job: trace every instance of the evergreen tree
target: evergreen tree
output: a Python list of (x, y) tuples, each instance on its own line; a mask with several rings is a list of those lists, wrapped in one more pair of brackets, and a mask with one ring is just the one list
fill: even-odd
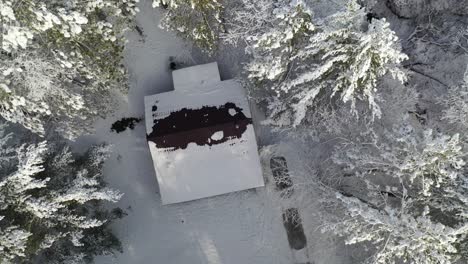
[[(252, 55), (252, 59), (246, 68), (249, 78), (256, 87), (270, 92), (272, 98), (269, 103), (270, 116), (275, 124), (296, 126), (302, 123), (307, 114), (315, 105), (316, 99), (320, 96), (339, 96), (342, 102), (351, 104), (352, 113), (357, 114), (356, 107), (357, 100), (367, 101), (374, 116), (380, 117), (381, 111), (377, 101), (377, 88), (379, 80), (388, 73), (403, 83), (406, 74), (401, 70), (399, 63), (407, 58), (401, 51), (398, 39), (385, 20), (373, 19), (371, 23), (367, 23), (365, 11), (354, 0), (350, 1), (346, 10), (312, 24), (312, 13), (302, 1), (276, 1), (272, 4), (266, 4), (262, 8), (263, 0), (258, 4), (246, 0), (245, 9), (241, 9), (233, 19), (234, 29), (250, 28), (246, 22), (251, 23), (254, 30), (234, 31), (228, 40), (235, 39), (237, 33), (248, 45), (247, 49)], [(244, 20), (246, 13), (256, 18), (260, 16), (259, 23), (262, 27), (256, 27), (253, 20)], [(265, 11), (267, 15), (255, 15), (257, 10), (268, 7)]]
[(456, 126), (460, 129), (464, 129), (468, 128), (468, 65), (465, 73), (463, 82), (459, 85), (448, 90), (448, 91), (443, 97), (439, 98), (438, 103), (444, 107), (442, 114), (443, 114), (442, 119), (447, 121), (451, 124)]
[(135, 0), (73, 1), (51, 1), (39, 2), (31, 0), (18, 1), (0, 0), (0, 18), (3, 24), (2, 31), (3, 39), (0, 55), (0, 116), (11, 122), (22, 124), (27, 128), (42, 135), (49, 128), (58, 130), (67, 137), (72, 138), (89, 130), (89, 125), (99, 116), (105, 115), (110, 110), (108, 106), (113, 91), (126, 91), (126, 75), (121, 65), (124, 42), (123, 33), (138, 10)]
[[(43, 263), (90, 263), (94, 256), (100, 254), (109, 254), (116, 250), (120, 250), (120, 244), (117, 238), (112, 235), (108, 226), (110, 222), (115, 216), (110, 212), (103, 208), (103, 202), (117, 202), (122, 195), (118, 192), (105, 186), (102, 176), (102, 166), (107, 156), (108, 146), (96, 146), (87, 151), (84, 155), (75, 157), (66, 145), (56, 144), (47, 147), (46, 141), (37, 144), (23, 145), (17, 148), (15, 155), (6, 155), (2, 152), (0, 167), (0, 263), (33, 263), (36, 259)], [(10, 144), (4, 137), (0, 141), (1, 149), (9, 149)]]
[[(402, 261), (412, 263), (452, 263), (465, 256), (468, 245), (468, 181), (464, 150), (458, 134), (451, 136), (435, 134), (430, 130), (419, 131), (406, 124), (378, 137), (374, 135), (352, 143), (348, 142), (346, 148), (338, 148), (334, 155), (334, 162), (342, 167), (347, 175), (353, 175), (353, 188), (347, 187), (338, 188), (337, 197), (346, 212), (348, 218), (338, 223), (329, 226), (329, 230), (346, 237), (346, 243), (351, 244), (368, 242), (374, 254), (369, 263), (398, 263)], [(360, 181), (365, 188), (356, 188)]]
[(220, 0), (153, 0), (153, 7), (163, 7), (165, 10), (164, 16), (161, 22), (161, 27), (167, 30), (177, 32), (179, 36), (190, 41), (191, 41), (203, 51), (210, 53), (214, 52), (216, 50), (219, 36), (224, 30), (222, 18), (224, 7)]

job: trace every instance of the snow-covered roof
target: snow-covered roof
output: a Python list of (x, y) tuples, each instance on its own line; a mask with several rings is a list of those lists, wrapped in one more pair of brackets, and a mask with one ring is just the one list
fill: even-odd
[(174, 89), (177, 91), (180, 91), (188, 89), (199, 86), (206, 86), (212, 83), (220, 82), (221, 80), (219, 72), (217, 62), (212, 63), (204, 64), (181, 69), (173, 71), (172, 73), (174, 85)]
[(170, 92), (162, 93), (145, 97), (146, 132), (149, 146), (156, 172), (163, 204), (169, 204), (187, 201), (263, 186), (264, 184), (250, 110), (244, 89), (235, 80), (220, 81), (216, 62), (174, 71), (173, 76), (176, 90)]

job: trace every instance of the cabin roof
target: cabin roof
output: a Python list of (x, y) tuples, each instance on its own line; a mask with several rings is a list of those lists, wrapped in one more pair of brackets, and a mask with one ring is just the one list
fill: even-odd
[(249, 104), (244, 90), (240, 84), (234, 80), (220, 81), (216, 62), (173, 71), (174, 91), (144, 97), (147, 139), (155, 169), (163, 204), (168, 204), (189, 201), (222, 194), (264, 186), (254, 129), (252, 122)]

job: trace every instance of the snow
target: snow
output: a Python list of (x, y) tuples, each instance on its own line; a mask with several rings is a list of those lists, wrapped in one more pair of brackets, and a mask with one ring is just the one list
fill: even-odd
[(194, 66), (173, 71), (172, 74), (174, 82), (174, 88), (176, 91), (180, 91), (188, 89), (199, 86), (207, 85), (221, 81), (220, 74), (219, 74), (217, 62), (216, 62), (206, 64)]
[[(246, 131), (238, 138), (230, 139), (220, 144), (200, 146), (190, 142), (186, 149), (169, 150), (165, 148), (159, 148), (149, 139), (149, 146), (153, 160), (163, 204), (177, 203), (253, 188), (264, 186), (253, 125), (249, 124)], [(188, 75), (193, 82), (191, 89), (188, 83), (184, 85), (182, 90), (177, 90), (145, 97), (145, 115), (147, 134), (151, 134), (153, 127), (153, 120), (160, 120), (172, 113), (184, 108), (193, 109), (199, 109), (205, 106), (221, 106), (227, 103), (234, 103), (237, 107), (241, 108), (243, 113), (247, 118), (251, 117), (250, 109), (244, 89), (234, 80), (213, 82), (199, 87), (196, 76), (203, 76), (203, 68), (197, 67), (190, 67), (183, 70), (187, 74), (181, 75), (175, 74), (174, 84), (181, 83), (178, 78)], [(219, 140), (223, 138), (223, 132), (218, 132), (211, 136), (211, 140)], [(153, 106), (157, 106), (157, 112), (152, 111)], [(216, 66), (213, 70), (218, 71), (216, 64), (208, 64)], [(197, 71), (202, 69), (201, 74)]]
[(235, 110), (236, 109), (231, 108), (228, 110), (230, 115), (233, 116), (237, 113)]
[(219, 132), (215, 132), (211, 137), (212, 140), (221, 140), (224, 136), (224, 135), (223, 131), (217, 131)]
[(130, 35), (126, 57), (126, 62), (132, 78), (130, 92), (125, 100), (129, 103), (115, 108), (122, 112), (96, 124), (97, 133), (94, 137), (81, 137), (75, 149), (84, 150), (87, 145), (104, 141), (113, 144), (113, 155), (106, 164), (105, 176), (111, 187), (121, 190), (124, 194), (118, 205), (129, 214), (112, 226), (122, 243), (124, 252), (113, 257), (105, 256), (96, 258), (95, 264), (146, 264), (153, 263), (176, 264), (184, 263), (197, 264), (239, 264), (279, 264), (292, 263), (292, 255), (282, 223), (280, 208), (273, 204), (264, 189), (243, 191), (181, 204), (162, 206), (155, 174), (145, 134), (145, 127), (141, 124), (133, 130), (118, 134), (110, 132), (111, 124), (123, 116), (144, 116), (143, 96), (172, 90), (172, 80), (168, 65), (169, 56), (181, 55), (186, 56), (183, 44), (173, 36), (158, 28), (160, 15), (152, 9), (150, 1), (141, 1), (137, 21), (147, 36), (144, 43), (140, 41), (137, 33)]

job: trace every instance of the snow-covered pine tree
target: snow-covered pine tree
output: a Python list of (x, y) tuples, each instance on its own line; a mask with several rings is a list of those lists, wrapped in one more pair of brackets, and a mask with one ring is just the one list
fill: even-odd
[(434, 220), (428, 207), (421, 208), (421, 205), (412, 203), (411, 198), (403, 197), (398, 198), (401, 203), (399, 207), (392, 207), (384, 204), (390, 202), (385, 198), (381, 199), (381, 205), (377, 206), (368, 203), (354, 197), (348, 197), (337, 193), (337, 197), (343, 204), (348, 212), (348, 217), (344, 218), (342, 222), (327, 226), (323, 231), (331, 231), (340, 236), (346, 236), (345, 244), (353, 244), (367, 242), (366, 247), (375, 253), (365, 263), (393, 264), (400, 263), (413, 263), (417, 264), (436, 263), (446, 264), (455, 263), (464, 254), (463, 249), (466, 245), (468, 229), (468, 223), (446, 224)]
[[(315, 23), (315, 28), (311, 21), (311, 13), (302, 1), (277, 1), (284, 4), (280, 7), (273, 5), (270, 17), (260, 21), (266, 21), (266, 27), (253, 27), (259, 30), (244, 38), (247, 42), (253, 58), (246, 68), (253, 83), (262, 89), (270, 90), (275, 94), (269, 106), (272, 123), (297, 126), (302, 122), (320, 94), (328, 96), (339, 96), (344, 103), (350, 102), (352, 111), (357, 114), (355, 106), (357, 100), (362, 100), (368, 103), (373, 115), (378, 117), (382, 114), (376, 101), (378, 80), (388, 73), (403, 83), (405, 75), (398, 64), (407, 58), (401, 51), (398, 39), (385, 20), (373, 19), (371, 23), (367, 23), (365, 11), (354, 0), (350, 0), (347, 9)], [(234, 23), (246, 16), (243, 9)], [(258, 8), (252, 5), (252, 15)]]
[(391, 131), (385, 131), (378, 136), (374, 133), (353, 142), (346, 142), (348, 148), (344, 150), (340, 148), (333, 154), (333, 161), (337, 164), (345, 167), (348, 172), (357, 173), (368, 178), (373, 177), (367, 171), (379, 171), (378, 175), (398, 179), (412, 190), (429, 197), (433, 188), (440, 188), (442, 183), (454, 181), (460, 173), (465, 164), (462, 146), (458, 134), (451, 136), (434, 134), (432, 130), (418, 131), (407, 121), (404, 125), (399, 125)]
[[(297, 64), (293, 58), (306, 44), (308, 39), (315, 30), (315, 26), (312, 22), (312, 12), (302, 0), (293, 1), (283, 0), (276, 1), (258, 0), (242, 0), (240, 5), (233, 12), (227, 23), (227, 33), (222, 35), (224, 41), (230, 44), (246, 44), (246, 53), (250, 54), (252, 58), (246, 68), (248, 78), (258, 90), (264, 91), (272, 97), (269, 107), (272, 112), (272, 116), (276, 116), (276, 112), (279, 108), (284, 110), (284, 105), (290, 102), (281, 103), (280, 94), (276, 87), (282, 84), (297, 67), (304, 67)], [(284, 120), (283, 122), (277, 121), (277, 123), (287, 123), (291, 120)]]
[(456, 126), (461, 129), (468, 129), (468, 64), (466, 69), (463, 82), (459, 86), (453, 87), (448, 90), (447, 94), (440, 98), (439, 97), (438, 103), (444, 107), (443, 114), (442, 118), (451, 124)]
[[(0, 263), (33, 263), (33, 260), (38, 260), (42, 263), (89, 263), (95, 255), (104, 254), (109, 254), (116, 250), (120, 250), (120, 244), (117, 238), (112, 235), (108, 226), (113, 218), (112, 214), (103, 208), (103, 202), (117, 202), (122, 195), (115, 190), (105, 187), (101, 173), (103, 163), (107, 156), (108, 151), (106, 146), (97, 146), (92, 148), (82, 156), (75, 157), (65, 145), (54, 145), (49, 148), (45, 142), (41, 143), (21, 146), (16, 149), (16, 155), (8, 158), (10, 164), (0, 163)], [(7, 149), (11, 144), (4, 140), (0, 140), (1, 149)], [(76, 262), (68, 262), (72, 258)]]
[(121, 64), (124, 41), (123, 31), (128, 27), (131, 20), (138, 9), (135, 4), (139, 0), (69, 1), (50, 1), (40, 2), (29, 0), (19, 1), (0, 0), (0, 18), (2, 22), (2, 35), (3, 39), (0, 55), (0, 116), (12, 122), (19, 123), (33, 131), (42, 134), (51, 125), (70, 139), (88, 129), (88, 125), (98, 116), (109, 112), (108, 105), (112, 92), (126, 90), (126, 76)]
[(163, 7), (165, 10), (163, 19), (161, 21), (160, 26), (164, 29), (175, 32), (183, 38), (192, 42), (203, 51), (208, 53), (212, 53), (216, 50), (220, 33), (224, 32), (224, 26), (222, 20), (222, 16), (224, 11), (224, 7), (221, 0), (153, 0), (153, 7)]
[[(345, 149), (340, 148), (334, 153), (333, 161), (344, 169), (345, 174), (355, 176), (352, 180), (354, 186), (338, 187), (337, 197), (342, 203), (349, 218), (330, 226), (332, 231), (339, 235), (345, 236), (348, 244), (370, 242), (374, 253), (371, 263), (397, 263), (399, 259), (412, 263), (452, 263), (462, 257), (468, 245), (468, 219), (467, 215), (468, 201), (468, 181), (466, 173), (465, 155), (458, 134), (450, 136), (435, 134), (431, 131), (418, 131), (407, 123), (390, 132), (382, 133), (379, 138), (373, 134), (351, 143), (347, 141)], [(366, 188), (354, 188), (360, 181)]]
[(254, 55), (254, 60), (247, 67), (249, 74), (249, 78), (260, 80), (264, 79), (275, 80), (284, 76), (291, 67), (292, 57), (298, 51), (299, 45), (303, 44), (304, 38), (310, 35), (315, 28), (311, 21), (312, 14), (302, 1), (279, 1), (280, 5), (271, 4), (264, 7), (270, 6), (270, 10), (266, 11), (271, 15), (263, 22), (269, 23), (274, 22), (273, 26), (262, 28), (260, 32), (250, 32), (254, 34), (248, 36), (248, 40), (253, 45), (246, 50)]
[(13, 135), (12, 133), (8, 133), (6, 132), (7, 126), (5, 123), (0, 123), (0, 147), (1, 145), (0, 154), (0, 166), (7, 166), (11, 161), (14, 157), (16, 152), (15, 153), (15, 148), (10, 145), (11, 140), (12, 142)]
[[(302, 0), (295, 1), (279, 0), (275, 1), (259, 0), (242, 0), (238, 5), (234, 6), (234, 10), (230, 14), (226, 22), (227, 26), (227, 33), (222, 35), (223, 40), (228, 43), (234, 45), (247, 43), (246, 53), (260, 52), (257, 57), (268, 56), (268, 52), (273, 53), (277, 56), (284, 54), (285, 57), (297, 49), (295, 45), (300, 44), (293, 41), (298, 42), (308, 36), (315, 28), (311, 21), (312, 17), (312, 13)], [(263, 74), (273, 77), (277, 75), (273, 70), (271, 74)], [(287, 61), (283, 59), (281, 64), (284, 68)]]

